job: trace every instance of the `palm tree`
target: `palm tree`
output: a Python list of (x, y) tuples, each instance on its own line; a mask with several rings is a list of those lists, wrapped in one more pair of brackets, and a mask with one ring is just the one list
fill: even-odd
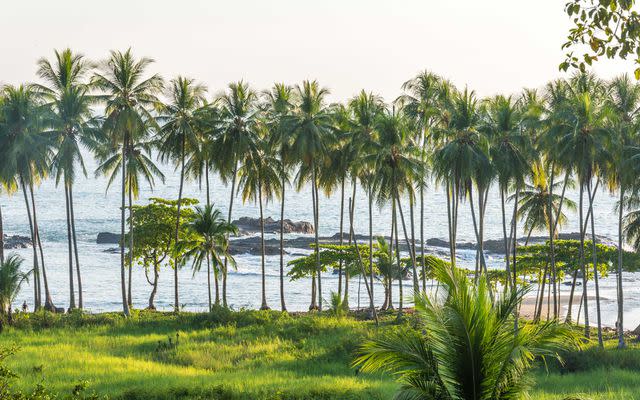
[[(326, 88), (321, 88), (317, 81), (305, 81), (300, 85), (295, 86), (295, 92), (299, 102), (291, 116), (286, 119), (286, 125), (293, 137), (292, 146), (292, 152), (301, 163), (304, 171), (308, 171), (311, 176), (312, 196), (314, 223), (317, 284), (317, 303), (312, 302), (311, 307), (322, 310), (322, 289), (321, 268), (319, 254), (319, 218), (318, 169), (322, 167), (326, 158), (326, 144), (332, 133), (332, 120), (331, 115), (325, 104), (325, 99), (329, 92)], [(299, 174), (298, 187), (307, 177), (303, 174)]]
[[(126, 176), (125, 189), (128, 195), (129, 211), (129, 224), (131, 228), (134, 224), (133, 217), (133, 199), (138, 200), (141, 178), (145, 181), (152, 190), (155, 186), (155, 177), (159, 178), (164, 184), (165, 176), (151, 159), (151, 152), (157, 143), (150, 138), (152, 127), (148, 127), (131, 136), (124, 151), (126, 163)], [(117, 143), (102, 138), (92, 149), (99, 163), (95, 172), (96, 176), (103, 175), (108, 177), (106, 191), (110, 188), (122, 169), (123, 153), (122, 147), (123, 143)], [(130, 229), (129, 242), (127, 297), (129, 307), (132, 307), (132, 278), (134, 237), (133, 230)]]
[[(240, 160), (254, 140), (257, 134), (258, 114), (259, 110), (257, 93), (251, 89), (247, 83), (242, 81), (228, 85), (228, 92), (222, 95), (218, 100), (220, 104), (220, 132), (213, 144), (212, 159), (225, 185), (231, 179), (231, 188), (227, 222), (231, 222), (234, 198), (236, 189), (236, 181)], [(223, 306), (227, 307), (227, 261), (225, 257), (222, 274), (222, 296)]]
[(23, 260), (19, 255), (11, 254), (5, 259), (7, 260), (0, 261), (0, 313), (3, 315), (11, 315), (12, 303), (19, 293), (22, 285), (28, 278), (32, 271), (26, 272), (21, 272)]
[[(160, 119), (163, 123), (160, 133), (159, 145), (160, 156), (163, 161), (174, 160), (180, 167), (180, 178), (177, 207), (177, 216), (175, 234), (175, 243), (179, 243), (180, 219), (180, 212), (185, 173), (185, 164), (188, 153), (197, 152), (199, 148), (198, 122), (196, 112), (204, 104), (205, 87), (188, 78), (179, 77), (170, 81), (167, 95), (169, 99), (167, 103), (160, 103), (159, 107), (161, 115)], [(179, 311), (178, 269), (181, 262), (176, 256), (174, 260), (174, 307), (175, 313)]]
[[(451, 99), (446, 105), (448, 115), (445, 123), (438, 127), (439, 134), (446, 138), (444, 142), (435, 152), (433, 169), (437, 180), (446, 185), (447, 191), (449, 222), (451, 262), (455, 266), (456, 243), (459, 202), (472, 193), (472, 184), (479, 179), (478, 172), (490, 170), (489, 160), (487, 155), (488, 147), (487, 137), (479, 132), (481, 122), (478, 102), (474, 93), (466, 90), (461, 93), (454, 93)], [(473, 206), (471, 202), (471, 209), (473, 212)]]
[[(507, 228), (505, 208), (505, 201), (510, 187), (523, 188), (524, 180), (530, 170), (530, 137), (524, 133), (521, 127), (523, 116), (519, 104), (510, 97), (497, 96), (487, 101), (487, 110), (483, 130), (489, 137), (491, 144), (489, 153), (492, 165), (496, 172), (501, 200), (502, 220), (507, 276), (511, 276), (509, 262), (511, 245), (510, 240), (511, 234), (507, 234)], [(513, 243), (516, 240), (514, 234)]]
[(418, 399), (474, 400), (520, 399), (525, 395), (532, 382), (526, 377), (537, 359), (559, 359), (562, 351), (580, 347), (580, 341), (570, 328), (553, 322), (523, 325), (517, 336), (513, 334), (513, 313), (527, 291), (523, 289), (508, 291), (494, 300), (486, 279), (480, 279), (477, 286), (473, 285), (462, 271), (448, 266), (441, 266), (435, 269), (436, 277), (444, 286), (446, 292), (441, 301), (424, 295), (416, 296), (416, 305), (419, 321), (417, 330), (400, 330), (381, 335), (363, 344), (358, 357), (353, 364), (365, 372), (382, 370), (395, 374), (402, 385), (395, 398)]
[(281, 181), (280, 185), (281, 191), (280, 196), (281, 202), (280, 225), (280, 296), (281, 310), (286, 312), (286, 307), (284, 289), (284, 221), (285, 199), (285, 189), (289, 182), (290, 170), (294, 161), (290, 159), (291, 132), (287, 130), (284, 123), (286, 118), (289, 116), (293, 108), (293, 88), (282, 83), (275, 83), (271, 90), (264, 92), (265, 104), (266, 124), (269, 130), (270, 145), (273, 149), (278, 148), (280, 155), (280, 171)]
[[(566, 100), (559, 110), (561, 114), (557, 127), (557, 157), (566, 163), (566, 168), (574, 171), (578, 179), (579, 191), (579, 209), (580, 243), (579, 256), (582, 275), (585, 324), (585, 336), (590, 337), (588, 309), (587, 278), (584, 256), (584, 242), (587, 227), (583, 227), (583, 201), (585, 188), (589, 191), (588, 208), (592, 209), (591, 187), (593, 178), (599, 173), (608, 156), (605, 151), (605, 143), (608, 133), (605, 127), (605, 122), (608, 116), (608, 108), (604, 106), (604, 85), (592, 75), (578, 74), (571, 79), (568, 86), (569, 94)], [(598, 342), (602, 345), (602, 337), (597, 264), (594, 260), (594, 280), (596, 292), (596, 302), (598, 325)]]
[[(4, 181), (15, 179), (22, 189), (28, 217), (33, 250), (34, 300), (34, 309), (39, 309), (42, 304), (42, 298), (40, 272), (42, 272), (45, 289), (45, 305), (52, 306), (50, 294), (44, 264), (42, 246), (40, 242), (33, 198), (33, 187), (42, 177), (46, 176), (50, 162), (50, 149), (51, 145), (50, 136), (45, 134), (43, 130), (43, 118), (45, 111), (37, 93), (32, 87), (22, 86), (6, 86), (2, 89), (4, 98), (0, 112), (0, 157), (3, 161), (0, 173)], [(32, 194), (32, 201), (30, 206), (28, 191)], [(38, 248), (40, 252), (40, 260), (43, 264), (38, 263)]]
[[(269, 310), (266, 298), (265, 248), (264, 239), (264, 225), (263, 202), (267, 202), (281, 193), (280, 173), (281, 173), (280, 161), (269, 152), (268, 143), (263, 137), (252, 144), (249, 150), (246, 154), (242, 165), (239, 170), (239, 192), (241, 189), (243, 202), (249, 200), (257, 202), (259, 206), (260, 218), (261, 240), (261, 263), (262, 289), (261, 310)], [(264, 126), (263, 129), (264, 133), (268, 132)]]
[(211, 275), (210, 266), (213, 266), (214, 277), (216, 284), (216, 291), (215, 304), (219, 305), (218, 277), (223, 265), (223, 258), (226, 257), (233, 263), (235, 261), (229, 253), (229, 244), (228, 235), (237, 233), (237, 228), (232, 224), (225, 221), (220, 210), (213, 208), (213, 205), (207, 204), (204, 208), (200, 207), (196, 207), (194, 219), (188, 225), (189, 229), (196, 235), (195, 239), (185, 244), (189, 250), (185, 253), (187, 257), (193, 257), (193, 267), (194, 273), (200, 271), (203, 261), (206, 260), (207, 264), (207, 276), (209, 311), (212, 311), (211, 280)]
[(53, 63), (43, 57), (38, 62), (38, 75), (45, 81), (45, 85), (37, 85), (37, 88), (45, 100), (47, 107), (51, 110), (48, 123), (51, 127), (51, 133), (54, 137), (56, 149), (52, 159), (52, 169), (55, 175), (57, 185), (63, 178), (66, 192), (65, 200), (67, 213), (67, 231), (72, 234), (68, 236), (69, 257), (70, 301), (70, 308), (74, 308), (75, 304), (73, 284), (73, 273), (72, 244), (75, 257), (78, 291), (78, 308), (83, 309), (83, 294), (74, 217), (73, 210), (73, 184), (79, 167), (81, 172), (86, 176), (86, 170), (80, 147), (81, 143), (92, 145), (95, 140), (96, 133), (91, 123), (93, 119), (91, 107), (96, 101), (96, 97), (90, 94), (90, 87), (86, 80), (90, 67), (81, 54), (74, 54), (69, 48), (60, 52), (56, 51)]
[[(355, 97), (349, 101), (349, 108), (353, 116), (351, 134), (355, 137), (353, 138), (362, 153), (366, 153), (375, 139), (376, 135), (376, 120), (381, 115), (384, 110), (384, 103), (382, 98), (372, 93), (368, 93), (363, 90)], [(368, 200), (369, 224), (369, 284), (372, 292), (374, 287), (373, 282), (374, 278), (373, 259), (373, 212), (372, 214), (374, 199), (374, 172), (371, 165), (367, 165), (367, 163), (362, 163), (359, 167), (359, 172), (360, 180), (367, 192)], [(372, 311), (375, 306), (373, 302), (373, 296), (370, 296), (370, 308)]]
[(150, 111), (158, 102), (156, 95), (163, 89), (163, 80), (157, 75), (145, 76), (146, 70), (153, 60), (147, 58), (135, 59), (130, 49), (124, 52), (112, 51), (108, 60), (102, 62), (92, 80), (96, 87), (104, 93), (104, 99), (106, 103), (106, 115), (103, 125), (104, 131), (112, 143), (119, 143), (122, 152), (121, 201), (121, 241), (120, 245), (121, 261), (121, 284), (123, 311), (125, 316), (129, 316), (129, 310), (125, 278), (125, 255), (124, 246), (126, 197), (127, 157), (126, 152), (134, 138), (144, 134), (149, 124), (153, 123), (154, 119)]
[(626, 194), (633, 184), (634, 179), (638, 171), (632, 167), (635, 161), (640, 159), (640, 153), (638, 148), (632, 145), (637, 139), (637, 125), (640, 115), (640, 85), (636, 84), (629, 76), (624, 75), (613, 80), (609, 85), (609, 102), (613, 112), (610, 130), (614, 133), (609, 141), (610, 153), (613, 157), (613, 166), (609, 170), (608, 179), (610, 189), (618, 188), (619, 192), (618, 215), (618, 247), (617, 282), (618, 318), (617, 317), (618, 348), (625, 348), (623, 317), (623, 294), (622, 277), (623, 271), (622, 267), (623, 259), (623, 216), (625, 208), (625, 198)]
[(405, 82), (402, 86), (403, 94), (397, 100), (403, 111), (413, 122), (420, 137), (416, 138), (421, 150), (421, 163), (420, 178), (417, 182), (420, 193), (420, 232), (422, 291), (426, 290), (425, 258), (424, 249), (425, 244), (424, 239), (424, 195), (426, 188), (426, 183), (428, 160), (428, 149), (434, 144), (431, 135), (431, 130), (437, 122), (440, 114), (442, 78), (437, 75), (427, 71), (423, 71), (414, 78)]
[[(411, 198), (414, 194), (412, 181), (419, 175), (420, 165), (420, 150), (412, 143), (407, 119), (400, 114), (386, 112), (376, 119), (376, 129), (377, 133), (376, 140), (371, 144), (369, 154), (364, 157), (364, 162), (373, 166), (373, 188), (372, 193), (376, 193), (379, 204), (391, 198), (393, 205), (392, 210), (397, 208), (402, 224), (404, 236), (411, 260), (413, 279), (413, 287), (414, 293), (419, 293), (418, 277), (414, 252), (411, 246), (401, 206), (400, 193), (406, 193)], [(392, 211), (392, 225), (395, 218), (395, 212)], [(396, 243), (399, 238), (396, 231)], [(402, 287), (402, 280), (400, 280), (400, 287)], [(403, 313), (401, 308), (399, 314)]]

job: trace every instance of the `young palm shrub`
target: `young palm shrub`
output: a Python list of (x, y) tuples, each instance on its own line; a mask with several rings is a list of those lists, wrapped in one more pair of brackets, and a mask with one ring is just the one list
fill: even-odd
[(431, 298), (425, 295), (416, 296), (416, 308), (420, 326), (418, 330), (397, 330), (374, 339), (362, 345), (360, 354), (353, 364), (364, 372), (382, 370), (395, 374), (402, 385), (395, 398), (400, 399), (493, 400), (502, 399), (521, 399), (533, 382), (526, 374), (538, 358), (560, 358), (559, 352), (580, 346), (579, 337), (567, 326), (552, 322), (536, 324), (524, 324), (514, 336), (513, 317), (516, 307), (526, 293), (526, 289), (511, 290), (492, 300), (488, 283), (481, 278), (475, 286), (461, 270), (440, 265), (433, 273), (445, 288), (442, 298)]
[(207, 271), (207, 282), (208, 290), (209, 312), (212, 308), (211, 283), (211, 265), (213, 268), (216, 290), (215, 302), (216, 306), (219, 305), (219, 292), (218, 287), (219, 275), (223, 268), (225, 258), (229, 259), (233, 264), (235, 261), (229, 253), (229, 240), (228, 238), (230, 234), (237, 234), (237, 227), (224, 219), (220, 210), (213, 208), (213, 205), (207, 204), (204, 208), (200, 207), (196, 207), (194, 220), (188, 225), (191, 231), (195, 234), (193, 238), (185, 243), (185, 247), (189, 249), (185, 256), (193, 258), (193, 267), (194, 273), (200, 271), (203, 263), (206, 259)]
[(32, 271), (22, 273), (21, 269), (23, 260), (19, 255), (11, 254), (4, 261), (0, 262), (0, 313), (3, 315), (11, 315), (11, 304), (20, 291), (22, 284), (27, 280)]

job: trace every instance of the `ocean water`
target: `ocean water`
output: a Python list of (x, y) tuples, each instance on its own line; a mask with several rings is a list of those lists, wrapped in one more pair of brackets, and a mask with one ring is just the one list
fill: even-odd
[[(119, 254), (104, 252), (115, 245), (98, 245), (95, 238), (99, 232), (120, 232), (120, 196), (118, 180), (108, 190), (106, 178), (92, 175), (97, 163), (87, 153), (84, 158), (89, 177), (79, 176), (74, 187), (74, 203), (85, 308), (95, 312), (121, 309)], [(46, 268), (53, 300), (57, 307), (68, 307), (69, 297), (68, 266), (64, 192), (52, 179), (46, 179), (35, 191), (39, 226), (44, 248)], [(228, 301), (233, 308), (258, 308), (260, 304), (260, 255), (237, 255), (238, 270), (230, 272), (228, 283)], [(445, 192), (432, 184), (426, 193), (425, 214), (425, 238), (447, 238), (447, 216)], [(188, 310), (205, 310), (207, 306), (206, 272), (194, 273), (188, 265), (180, 271), (181, 304)], [(0, 198), (6, 234), (28, 235), (29, 230), (25, 206), (20, 192), (10, 197), (4, 195)], [(616, 199), (607, 192), (599, 191), (595, 199), (595, 217), (596, 233), (613, 239), (617, 238), (617, 216), (614, 209)], [(629, 273), (624, 275), (625, 305), (625, 326), (632, 329), (640, 322), (640, 274)], [(311, 192), (307, 187), (297, 193), (289, 187), (286, 194), (285, 219), (312, 221)], [(339, 231), (340, 193), (338, 188), (330, 197), (320, 196), (320, 235), (331, 235)], [(162, 165), (166, 183), (158, 182), (154, 189), (143, 186), (137, 204), (145, 204), (150, 197), (177, 198), (179, 174), (172, 165)], [(307, 310), (310, 302), (310, 280), (286, 282), (285, 290), (288, 310), (293, 311)], [(491, 189), (486, 212), (486, 239), (498, 239), (502, 237), (500, 198), (497, 190)], [(613, 326), (616, 318), (616, 292), (615, 275), (601, 278), (603, 324)], [(279, 256), (266, 256), (267, 299), (271, 308), (279, 308)], [(173, 300), (173, 275), (170, 269), (161, 270), (156, 305), (159, 309), (171, 309)], [(147, 282), (142, 267), (136, 267), (133, 278), (133, 302), (135, 307), (146, 307), (151, 287)], [(355, 233), (368, 234), (368, 202), (359, 187), (355, 197)], [(226, 215), (231, 190), (212, 173), (211, 195), (213, 203)], [(460, 205), (458, 241), (475, 241), (468, 203)], [(373, 209), (373, 233), (389, 235), (391, 216), (390, 206)], [(258, 217), (258, 206), (251, 203), (243, 204), (240, 197), (236, 196), (233, 208), (233, 220), (243, 216)], [(350, 283), (351, 307), (357, 307), (359, 296), (363, 307), (367, 305), (366, 288), (355, 277)], [(183, 196), (205, 201), (204, 187), (200, 188), (198, 182), (186, 182)], [(338, 276), (326, 273), (323, 277), (323, 297), (328, 300), (330, 291), (337, 290)], [(33, 290), (30, 284), (25, 284), (14, 306), (21, 305), (25, 300), (32, 309)], [(273, 201), (266, 204), (264, 214), (279, 220), (280, 202)], [(459, 250), (462, 266), (473, 267), (474, 251)], [(32, 249), (10, 250), (25, 258), (25, 268), (32, 266)], [(569, 214), (569, 223), (562, 228), (563, 232), (578, 232), (577, 216)], [(488, 267), (500, 267), (504, 264), (501, 255), (487, 254)], [(310, 251), (303, 249), (289, 249), (285, 262)], [(375, 290), (378, 305), (382, 302), (382, 286), (376, 283)], [(419, 209), (415, 208), (416, 236), (419, 236)], [(567, 196), (577, 202), (577, 191), (567, 189)], [(405, 218), (409, 218), (408, 202), (404, 200), (403, 207)], [(595, 301), (589, 308), (595, 322)], [(412, 283), (405, 281), (405, 293), (409, 292)], [(589, 283), (589, 296), (594, 295), (593, 283)], [(396, 283), (394, 298), (398, 299)]]

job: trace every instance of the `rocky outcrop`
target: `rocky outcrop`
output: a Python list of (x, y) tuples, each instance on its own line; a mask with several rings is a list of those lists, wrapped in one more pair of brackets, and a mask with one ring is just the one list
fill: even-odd
[(121, 235), (119, 234), (107, 232), (99, 232), (96, 241), (97, 244), (119, 244)]
[[(256, 233), (260, 232), (260, 218), (242, 217), (233, 221), (233, 224), (237, 226), (241, 235)], [(283, 233), (314, 234), (314, 229), (311, 223), (304, 221), (293, 221), (289, 219), (284, 219)], [(264, 227), (265, 233), (280, 233), (281, 224), (280, 220), (275, 220), (270, 217), (264, 218)]]
[(18, 235), (6, 235), (5, 233), (3, 240), (3, 245), (4, 249), (20, 249), (27, 248), (32, 246), (32, 242), (30, 237)]

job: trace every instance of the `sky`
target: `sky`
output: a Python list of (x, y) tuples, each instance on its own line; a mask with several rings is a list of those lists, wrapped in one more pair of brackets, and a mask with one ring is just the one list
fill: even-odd
[[(426, 69), (448, 78), (459, 87), (467, 86), (481, 96), (518, 93), (523, 87), (540, 88), (549, 80), (563, 76), (557, 66), (563, 59), (562, 44), (571, 23), (563, 10), (565, 0), (460, 0), (452, 1), (430, 0), (187, 0), (179, 1), (157, 0), (57, 0), (4, 1), (0, 9), (0, 83), (15, 84), (36, 80), (36, 61), (42, 57), (52, 57), (54, 49), (69, 47), (95, 60), (106, 59), (109, 50), (131, 48), (136, 56), (147, 56), (156, 60), (151, 69), (169, 80), (178, 75), (197, 79), (207, 86), (212, 96), (224, 89), (229, 82), (244, 79), (257, 89), (266, 89), (276, 82), (295, 84), (305, 79), (316, 79), (331, 90), (331, 101), (344, 101), (363, 89), (382, 95), (389, 102), (399, 95), (402, 83)], [(631, 61), (602, 62), (593, 69), (605, 79), (634, 69)]]

